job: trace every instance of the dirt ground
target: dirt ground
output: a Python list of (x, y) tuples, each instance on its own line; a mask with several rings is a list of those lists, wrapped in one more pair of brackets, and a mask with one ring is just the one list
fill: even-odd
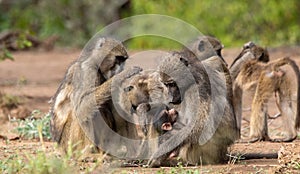
[[(50, 107), (49, 101), (54, 94), (69, 64), (79, 56), (81, 50), (73, 49), (64, 49), (60, 48), (50, 52), (40, 51), (25, 51), (13, 53), (15, 61), (6, 60), (0, 63), (0, 92), (17, 96), (21, 99), (21, 104), (18, 109), (6, 113), (0, 112), (0, 160), (17, 151), (33, 153), (37, 148), (42, 148), (40, 143), (36, 141), (20, 140), (13, 140), (17, 135), (12, 131), (16, 125), (8, 121), (8, 116), (13, 117), (23, 118), (24, 113), (37, 109), (46, 114)], [(229, 164), (201, 166), (196, 168), (202, 173), (268, 173), (281, 172), (285, 173), (287, 170), (283, 167), (288, 163), (296, 163), (300, 168), (300, 139), (289, 143), (279, 143), (261, 142), (250, 144), (235, 144), (230, 149), (231, 154), (241, 158), (237, 159), (232, 159)], [(158, 61), (156, 56), (161, 51), (145, 51), (147, 52), (130, 53), (134, 56), (128, 61), (128, 65), (138, 65), (147, 68), (155, 68)], [(300, 47), (293, 47), (269, 48), (271, 59), (278, 58), (284, 56), (291, 56), (300, 66)], [(247, 137), (249, 132), (250, 100), (253, 95), (252, 93), (246, 93), (244, 101), (243, 110), (242, 137)], [(127, 173), (145, 173), (168, 172), (168, 168), (153, 169), (137, 168), (121, 168), (114, 172), (121, 171)], [(278, 136), (282, 132), (281, 127), (281, 118), (274, 120), (269, 120), (269, 129), (271, 137)], [(240, 48), (234, 48), (230, 49), (224, 49), (223, 54), (225, 59), (230, 65), (234, 57), (238, 55)], [(278, 113), (273, 98), (269, 108), (270, 115)], [(53, 151), (54, 147), (52, 142), (46, 142), (46, 146), (49, 151)], [(11, 140), (8, 145), (2, 137), (6, 137)], [(289, 169), (290, 173), (298, 173), (295, 170)], [(277, 160), (278, 152), (281, 159)], [(254, 157), (260, 159), (253, 159)]]

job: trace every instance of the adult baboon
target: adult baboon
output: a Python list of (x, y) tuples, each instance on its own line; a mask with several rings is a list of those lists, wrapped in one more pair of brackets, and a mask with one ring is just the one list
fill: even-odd
[[(150, 166), (170, 165), (175, 164), (168, 159), (175, 156), (180, 157), (183, 162), (194, 165), (201, 164), (209, 164), (220, 163), (226, 159), (227, 147), (231, 145), (238, 136), (238, 131), (236, 127), (236, 122), (232, 106), (232, 97), (231, 84), (228, 71), (218, 71), (227, 66), (216, 56), (203, 61), (195, 61), (189, 62), (188, 58), (182, 57), (182, 54), (174, 53), (168, 54), (159, 67), (161, 81), (165, 84), (172, 97), (170, 104), (174, 106), (179, 113), (177, 121), (182, 124), (179, 128), (173, 129), (164, 133), (161, 138), (162, 142), (159, 146), (157, 150), (152, 156), (149, 162)], [(217, 70), (214, 68), (216, 64), (222, 67)], [(230, 87), (229, 91), (226, 87)]]
[[(268, 62), (269, 58), (266, 50), (265, 50), (251, 42), (250, 46), (244, 48), (242, 52), (234, 61), (230, 69), (232, 77), (234, 81), (233, 92), (234, 90), (234, 103), (239, 129), (241, 128), (242, 99), (243, 91), (251, 88), (255, 88), (255, 94), (252, 103), (252, 110), (250, 124), (250, 134), (249, 139), (241, 140), (241, 142), (254, 142), (263, 140), (282, 141), (293, 141), (297, 136), (296, 130), (300, 125), (300, 113), (299, 87), (300, 73), (298, 67), (294, 61), (287, 57)], [(267, 106), (268, 100), (273, 94), (279, 97), (279, 102), (278, 106), (284, 121), (286, 122), (283, 124), (287, 133), (283, 138), (270, 139), (268, 134), (267, 119)], [(291, 66), (294, 71), (297, 78), (297, 98), (295, 110), (293, 110), (291, 85), (291, 81), (285, 73), (280, 67), (287, 64)]]
[[(112, 80), (116, 78), (121, 82), (142, 70), (138, 68), (128, 70), (119, 74), (123, 69), (125, 61), (128, 57), (125, 47), (119, 41), (109, 38), (93, 38), (87, 45), (79, 57), (68, 69), (65, 76), (53, 98), (53, 104), (50, 112), (52, 116), (51, 123), (51, 132), (54, 139), (65, 152), (68, 148), (68, 143), (75, 145), (75, 149), (81, 150), (86, 149), (86, 152), (102, 152), (99, 148), (110, 141), (105, 137), (110, 129), (126, 136), (135, 136), (135, 127), (120, 118), (114, 111), (111, 101)], [(119, 127), (118, 121), (124, 123), (122, 127)], [(128, 126), (128, 131), (124, 131), (124, 126)]]

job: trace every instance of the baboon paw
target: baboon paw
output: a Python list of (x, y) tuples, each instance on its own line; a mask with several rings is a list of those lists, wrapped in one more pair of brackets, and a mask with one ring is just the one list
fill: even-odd
[(123, 71), (122, 74), (124, 77), (125, 78), (129, 78), (136, 74), (137, 74), (143, 70), (142, 68), (135, 66), (133, 67), (132, 67)]
[(291, 142), (297, 138), (297, 136), (293, 137), (289, 137), (283, 138), (275, 138), (269, 141), (274, 142)]

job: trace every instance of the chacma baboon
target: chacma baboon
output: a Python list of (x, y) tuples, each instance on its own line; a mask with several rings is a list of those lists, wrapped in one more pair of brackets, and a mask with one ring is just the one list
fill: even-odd
[[(203, 61), (198, 61), (192, 60), (190, 63), (189, 58), (182, 57), (182, 54), (172, 53), (167, 55), (159, 67), (160, 75), (160, 79), (166, 86), (172, 97), (171, 104), (175, 107), (179, 114), (172, 130), (165, 132), (161, 137), (162, 142), (159, 146), (157, 150), (152, 156), (149, 162), (150, 166), (170, 165), (175, 164), (168, 159), (175, 156), (180, 157), (183, 162), (194, 165), (220, 163), (226, 159), (227, 147), (231, 145), (238, 136), (238, 131), (236, 126), (236, 122), (232, 105), (232, 95), (231, 83), (231, 79), (228, 71), (218, 71), (226, 66), (218, 56), (212, 57)], [(182, 124), (178, 130), (176, 126), (177, 121)], [(218, 64), (222, 68), (215, 69)], [(227, 87), (231, 88), (228, 91)]]
[[(241, 129), (242, 103), (242, 99), (243, 91), (251, 88), (255, 88), (255, 94), (252, 103), (252, 111), (250, 121), (250, 132), (249, 139), (241, 140), (241, 142), (254, 142), (263, 140), (282, 141), (291, 141), (295, 139), (297, 135), (296, 130), (300, 125), (300, 114), (299, 85), (300, 75), (298, 67), (294, 61), (287, 57), (282, 58), (271, 61), (268, 62), (269, 58), (266, 50), (264, 50), (253, 43), (248, 47), (244, 48), (242, 52), (234, 61), (230, 69), (232, 77), (234, 81), (233, 92), (234, 90), (234, 105), (238, 123), (238, 128)], [(285, 122), (283, 124), (287, 133), (281, 138), (270, 139), (268, 134), (267, 119), (267, 108), (268, 100), (275, 93), (279, 100), (278, 107)], [(290, 65), (294, 71), (297, 78), (297, 100), (293, 110), (292, 94), (291, 87), (291, 81), (284, 71), (280, 67), (284, 65)]]
[(148, 135), (149, 125), (153, 127), (158, 134), (161, 135), (167, 131), (173, 130), (172, 129), (172, 127), (174, 123), (175, 123), (178, 116), (178, 112), (173, 108), (171, 109), (166, 105), (162, 103), (163, 104), (155, 104), (151, 105), (147, 103), (141, 103), (137, 108), (137, 113), (139, 117), (144, 117), (145, 119), (144, 120), (143, 131), (146, 136)]
[(129, 78), (129, 82), (124, 82), (125, 86), (123, 86), (124, 92), (124, 93), (121, 97), (120, 101), (128, 101), (126, 102), (121, 102), (122, 108), (127, 111), (130, 110), (135, 113), (139, 104), (146, 103), (150, 104), (155, 103), (165, 103), (165, 104), (169, 103), (168, 98), (169, 100), (168, 92), (165, 86), (159, 80), (159, 73), (154, 71), (150, 71), (148, 72), (143, 72), (139, 74), (134, 76), (130, 79)]
[(240, 64), (236, 63), (238, 62), (242, 62), (250, 60), (254, 60), (258, 62), (265, 62), (265, 63), (269, 61), (269, 55), (268, 50), (256, 45), (256, 44), (251, 41), (249, 42), (244, 44), (241, 52), (235, 59), (231, 65), (229, 69), (230, 69), (230, 73), (233, 79), (236, 79), (236, 77), (239, 73), (241, 69)]
[[(112, 130), (123, 134), (135, 136), (135, 131), (130, 129), (134, 129), (133, 125), (129, 127), (130, 135), (117, 125), (119, 118), (113, 111), (113, 107), (111, 103), (112, 77), (115, 77), (122, 81), (141, 71), (141, 69), (137, 68), (128, 70), (119, 74), (123, 69), (125, 61), (128, 57), (126, 50), (122, 43), (114, 39), (108, 38), (94, 38), (86, 46), (77, 60), (71, 64), (67, 71), (65, 76), (53, 98), (53, 104), (50, 112), (52, 116), (51, 123), (51, 132), (54, 139), (65, 152), (68, 148), (68, 143), (76, 145), (76, 149), (81, 150), (86, 149), (86, 152), (102, 152), (99, 148), (105, 142), (109, 140), (105, 136), (109, 137), (104, 130)], [(126, 121), (122, 126), (128, 126)]]

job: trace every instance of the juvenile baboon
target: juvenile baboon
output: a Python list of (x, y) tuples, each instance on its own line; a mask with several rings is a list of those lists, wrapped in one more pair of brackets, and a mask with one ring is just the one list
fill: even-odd
[[(232, 92), (230, 78), (228, 71), (218, 71), (227, 66), (216, 56), (203, 61), (195, 61), (189, 62), (189, 59), (184, 57), (180, 54), (174, 53), (170, 53), (163, 61), (159, 67), (161, 81), (166, 85), (172, 97), (171, 104), (175, 107), (179, 114), (173, 129), (164, 133), (161, 138), (162, 142), (159, 146), (157, 150), (152, 156), (149, 162), (150, 166), (170, 165), (174, 164), (170, 158), (175, 156), (180, 157), (183, 162), (194, 165), (220, 163), (226, 159), (227, 147), (231, 145), (238, 136), (238, 131), (236, 127), (236, 122), (232, 105)], [(176, 125), (177, 121), (182, 124), (177, 130)], [(223, 68), (215, 69), (216, 64)], [(226, 87), (230, 87), (229, 91)]]
[[(249, 139), (241, 140), (241, 142), (254, 142), (263, 140), (280, 141), (291, 141), (295, 139), (297, 135), (296, 130), (300, 125), (300, 112), (299, 87), (300, 73), (298, 67), (294, 61), (287, 57), (268, 62), (269, 58), (266, 50), (264, 50), (251, 42), (251, 46), (243, 49), (242, 53), (236, 58), (230, 69), (232, 77), (234, 80), (233, 92), (234, 90), (234, 105), (238, 123), (238, 127), (240, 130), (242, 111), (241, 112), (243, 91), (251, 88), (255, 88), (255, 94), (251, 105), (252, 110), (250, 122), (250, 134)], [(267, 119), (267, 108), (268, 100), (273, 94), (278, 95), (279, 102), (278, 106), (284, 121), (286, 122), (283, 124), (287, 133), (281, 138), (270, 139), (268, 134)], [(291, 91), (291, 82), (285, 72), (280, 67), (288, 64), (291, 66), (297, 78), (297, 98), (295, 110), (293, 110)]]
[(135, 113), (139, 104), (146, 103), (150, 104), (155, 103), (163, 103), (168, 104), (169, 102), (168, 100), (169, 98), (166, 87), (159, 81), (159, 73), (154, 71), (150, 71), (148, 72), (143, 72), (131, 78), (128, 83), (124, 82), (125, 86), (123, 86), (124, 91), (124, 95), (121, 95), (121, 97), (120, 101), (124, 101), (126, 100), (128, 102), (121, 102), (122, 108), (127, 111), (130, 110)]
[[(117, 73), (122, 72), (125, 61), (128, 57), (125, 47), (119, 41), (109, 38), (95, 38), (89, 42), (77, 60), (71, 64), (67, 71), (65, 76), (53, 98), (53, 104), (50, 112), (52, 116), (51, 123), (51, 130), (53, 141), (54, 139), (65, 152), (68, 148), (68, 142), (76, 146), (75, 149), (81, 150), (86, 149), (86, 152), (102, 152), (99, 148), (101, 144), (108, 139), (104, 137), (106, 132), (101, 130), (105, 128), (109, 128), (117, 132), (123, 128), (117, 127), (116, 123), (119, 118), (113, 111), (113, 107), (111, 103), (111, 91), (112, 77), (117, 74), (119, 81), (122, 81), (141, 71), (141, 70), (137, 68), (129, 70), (120, 74)], [(135, 136), (135, 131), (132, 130), (131, 135)], [(130, 133), (121, 131), (121, 134), (128, 134)], [(104, 120), (102, 125), (98, 122)], [(128, 127), (134, 129), (132, 125)]]

